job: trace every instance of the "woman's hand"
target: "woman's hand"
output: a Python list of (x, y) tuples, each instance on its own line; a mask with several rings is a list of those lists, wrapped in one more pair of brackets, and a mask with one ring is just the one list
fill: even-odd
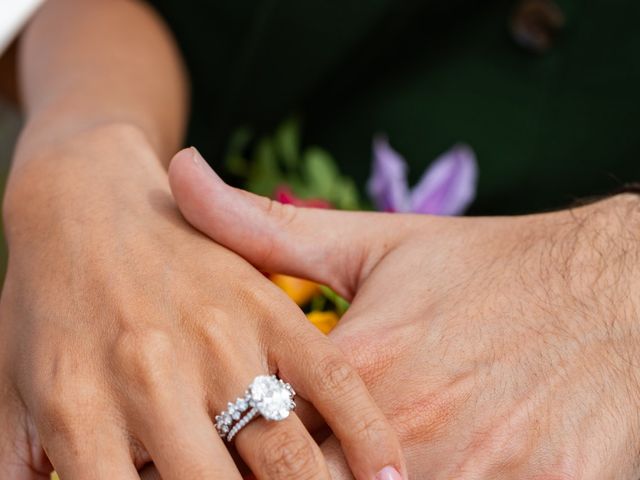
[[(63, 480), (138, 479), (137, 469), (152, 460), (164, 479), (241, 478), (222, 439), (218, 438), (212, 418), (242, 394), (256, 375), (276, 372), (321, 413), (341, 441), (357, 478), (371, 480), (388, 464), (404, 471), (400, 447), (392, 428), (373, 401), (359, 376), (336, 347), (307, 323), (295, 305), (240, 256), (212, 243), (184, 221), (173, 204), (165, 170), (137, 130), (118, 126), (93, 129), (21, 166), (13, 172), (4, 209), (10, 252), (9, 268), (1, 302), (0, 345), (0, 477), (21, 480), (47, 478), (53, 464)], [(253, 421), (236, 436), (238, 453), (259, 479), (330, 478), (322, 454), (296, 414), (281, 422)], [(193, 168), (202, 168), (190, 159)]]
[[(351, 307), (331, 336), (355, 365), (400, 436), (407, 457), (410, 479), (635, 480), (640, 474), (637, 450), (640, 437), (638, 368), (640, 364), (640, 293), (639, 262), (640, 200), (634, 196), (621, 196), (577, 209), (541, 215), (507, 218), (439, 218), (423, 216), (325, 211), (283, 206), (230, 188), (209, 176), (201, 176), (184, 162), (174, 166), (174, 192), (180, 208), (193, 225), (263, 269), (312, 279), (329, 285), (353, 301)], [(333, 478), (352, 478), (331, 438), (323, 447), (331, 461)], [(199, 191), (199, 196), (188, 196), (187, 191)]]

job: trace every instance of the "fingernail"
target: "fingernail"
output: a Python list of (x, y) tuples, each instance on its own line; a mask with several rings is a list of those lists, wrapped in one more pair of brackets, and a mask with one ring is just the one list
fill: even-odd
[(393, 467), (387, 466), (377, 473), (375, 480), (403, 480), (399, 472)]
[(195, 164), (200, 165), (205, 161), (199, 152), (196, 147), (192, 146), (190, 148), (192, 151), (192, 159)]
[(205, 169), (205, 171), (212, 175), (214, 178), (218, 179), (220, 178), (216, 172), (211, 167), (202, 156), (195, 146), (190, 147), (193, 153), (192, 159), (195, 164)]

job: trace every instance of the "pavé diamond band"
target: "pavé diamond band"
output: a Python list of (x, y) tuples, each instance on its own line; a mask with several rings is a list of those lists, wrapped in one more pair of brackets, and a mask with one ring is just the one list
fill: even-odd
[(221, 437), (230, 442), (242, 428), (259, 415), (270, 421), (283, 421), (295, 407), (294, 397), (296, 393), (289, 384), (279, 379), (274, 375), (269, 376), (261, 375), (255, 378), (246, 391), (243, 397), (237, 399), (235, 403), (228, 403), (227, 409), (215, 417), (216, 429)]

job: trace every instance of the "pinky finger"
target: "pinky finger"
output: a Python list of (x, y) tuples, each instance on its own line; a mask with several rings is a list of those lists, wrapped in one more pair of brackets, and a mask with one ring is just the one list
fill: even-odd
[(108, 439), (99, 443), (103, 448), (101, 453), (91, 449), (84, 449), (81, 454), (74, 455), (64, 450), (62, 444), (49, 450), (50, 457), (61, 480), (83, 480), (87, 479), (104, 480), (139, 480), (139, 476), (135, 467), (128, 448), (126, 444), (111, 445)]
[(4, 398), (0, 407), (0, 424), (2, 428), (0, 435), (0, 478), (15, 480), (49, 480), (52, 467), (37, 440), (30, 438), (24, 420), (27, 414), (20, 408), (11, 408)]
[(0, 449), (0, 478), (4, 479), (19, 480), (49, 480), (50, 476), (50, 469), (40, 469), (36, 470), (28, 461), (30, 456), (22, 447), (22, 441), (10, 436), (12, 435), (2, 434)]

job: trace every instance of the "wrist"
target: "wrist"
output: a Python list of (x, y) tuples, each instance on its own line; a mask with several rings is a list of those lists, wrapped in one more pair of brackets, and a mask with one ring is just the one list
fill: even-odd
[(19, 231), (31, 234), (53, 222), (75, 217), (82, 212), (92, 212), (96, 216), (111, 210), (119, 210), (122, 216), (129, 211), (127, 205), (139, 204), (151, 190), (163, 189), (169, 191), (165, 170), (143, 132), (134, 126), (126, 124), (110, 124), (88, 129), (70, 139), (59, 142), (46, 148), (31, 148), (28, 133), (24, 134), (14, 159), (14, 164), (7, 185), (3, 206), (3, 213), (7, 238), (10, 243)]

